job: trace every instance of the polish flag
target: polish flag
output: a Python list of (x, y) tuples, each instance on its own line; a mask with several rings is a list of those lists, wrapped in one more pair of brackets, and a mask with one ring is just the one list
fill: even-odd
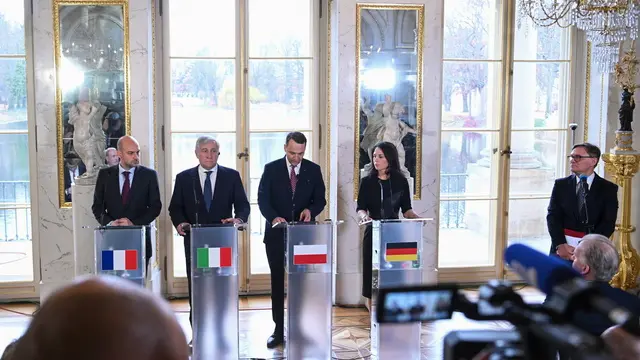
[(325, 244), (323, 245), (294, 245), (294, 250), (293, 259), (294, 265), (302, 265), (323, 264), (327, 264), (327, 245)]
[(100, 269), (104, 271), (123, 270), (138, 270), (138, 254), (137, 250), (102, 250), (102, 269)]

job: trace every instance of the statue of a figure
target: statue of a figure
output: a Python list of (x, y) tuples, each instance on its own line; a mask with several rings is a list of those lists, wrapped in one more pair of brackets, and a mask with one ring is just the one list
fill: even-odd
[(86, 172), (79, 177), (84, 178), (90, 178), (96, 176), (99, 169), (105, 165), (105, 155), (104, 151), (106, 143), (106, 136), (102, 128), (102, 121), (107, 108), (99, 102), (90, 100), (88, 88), (83, 88), (80, 93), (78, 102), (70, 107), (69, 112), (69, 124), (74, 125), (73, 138), (73, 144), (75, 150), (82, 160), (86, 168)]
[[(399, 115), (403, 114), (405, 110), (404, 106), (399, 102), (392, 102), (388, 95), (385, 102), (377, 104), (372, 115), (368, 120), (368, 125), (364, 132), (361, 147), (371, 156), (373, 149), (377, 143), (384, 141), (394, 144), (397, 149), (400, 165), (400, 170), (408, 179), (411, 175), (405, 165), (405, 152), (402, 143), (402, 139), (409, 133), (416, 133), (415, 130), (399, 119)], [(371, 170), (372, 162), (364, 166), (364, 170), (367, 171)]]
[(621, 94), (621, 105), (619, 111), (618, 110), (619, 116), (620, 127), (619, 131), (632, 131), (631, 124), (633, 120), (633, 112), (635, 108), (635, 103), (633, 97), (633, 93), (629, 92), (627, 88), (624, 88)]

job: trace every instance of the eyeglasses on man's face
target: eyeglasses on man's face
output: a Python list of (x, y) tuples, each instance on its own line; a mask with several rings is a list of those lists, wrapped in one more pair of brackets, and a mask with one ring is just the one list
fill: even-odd
[(573, 159), (575, 161), (579, 161), (586, 158), (597, 158), (593, 156), (574, 155), (568, 155), (567, 158), (569, 159)]

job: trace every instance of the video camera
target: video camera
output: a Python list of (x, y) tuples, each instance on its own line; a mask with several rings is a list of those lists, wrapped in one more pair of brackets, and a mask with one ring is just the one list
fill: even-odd
[(570, 323), (566, 315), (544, 305), (527, 304), (519, 294), (515, 292), (508, 281), (492, 280), (479, 288), (477, 302), (470, 301), (460, 290), (457, 284), (444, 284), (429, 286), (379, 289), (376, 321), (381, 324), (432, 321), (452, 318), (453, 312), (460, 312), (470, 319), (479, 320), (507, 321), (514, 325), (515, 330), (468, 330), (451, 332), (444, 339), (443, 360), (513, 359), (536, 360), (556, 359), (556, 355), (559, 350), (576, 360), (597, 360), (612, 359), (601, 339)]

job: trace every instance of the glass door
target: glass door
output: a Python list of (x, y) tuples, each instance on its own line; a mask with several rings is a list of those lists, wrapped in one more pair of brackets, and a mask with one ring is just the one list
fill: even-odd
[(0, 4), (0, 299), (37, 297), (37, 284), (39, 280), (39, 262), (33, 259), (39, 259), (37, 240), (34, 236), (33, 227), (31, 194), (37, 189), (30, 179), (31, 167), (35, 168), (35, 158), (29, 157), (35, 147), (34, 121), (28, 122), (28, 108), (33, 105), (27, 76), (31, 63), (28, 58), (29, 48), (25, 46), (25, 11), (27, 2), (23, 0), (3, 0)]
[(257, 204), (258, 186), (265, 164), (285, 156), (284, 146), (287, 133), (294, 130), (304, 133), (308, 141), (304, 157), (316, 162), (319, 152), (316, 148), (315, 136), (318, 119), (318, 89), (317, 38), (317, 25), (314, 0), (279, 0), (275, 1), (247, 0), (247, 83), (248, 98), (247, 105), (247, 121), (249, 152), (248, 186), (251, 206), (250, 232), (247, 273), (248, 292), (261, 292), (270, 290), (269, 268), (263, 241), (265, 223)]
[[(261, 215), (257, 202), (258, 186), (265, 164), (284, 156), (284, 145), (286, 134), (291, 131), (303, 131), (308, 141), (305, 158), (318, 162), (317, 136), (318, 120), (318, 41), (318, 0), (281, 0), (266, 2), (261, 0), (227, 1), (212, 2), (204, 0), (166, 0), (165, 37), (165, 74), (170, 77), (170, 89), (165, 104), (171, 104), (167, 118), (169, 133), (167, 161), (171, 182), (167, 181), (167, 191), (171, 194), (176, 174), (197, 164), (194, 152), (195, 141), (202, 133), (216, 137), (221, 146), (220, 164), (237, 169), (241, 174), (251, 205), (249, 228), (242, 236), (240, 246), (241, 260), (241, 292), (265, 292), (270, 290), (269, 269), (263, 242), (265, 220)], [(183, 241), (173, 229), (168, 257), (169, 293), (186, 293), (186, 273)], [(193, 8), (201, 9), (194, 13)]]
[(526, 21), (518, 22), (519, 9), (517, 2), (497, 0), (447, 0), (445, 4), (444, 33), (442, 138), (441, 151), (441, 188), (439, 244), (438, 255), (439, 277), (441, 281), (471, 282), (476, 283), (505, 276), (503, 250), (512, 243), (524, 243), (546, 253), (550, 246), (546, 223), (546, 211), (554, 179), (565, 176), (567, 168), (566, 155), (569, 147), (567, 121), (571, 116), (569, 96), (571, 64), (571, 30), (554, 27), (538, 28)]
[[(209, 1), (205, 0), (188, 0), (170, 1), (164, 0), (164, 27), (165, 121), (166, 170), (166, 182), (167, 204), (173, 191), (176, 175), (182, 171), (199, 165), (195, 153), (195, 142), (200, 135), (208, 135), (214, 137), (220, 145), (219, 165), (242, 171), (243, 161), (235, 155), (242, 151), (236, 130), (239, 129), (241, 104), (238, 94), (240, 79), (240, 66), (238, 33), (239, 29), (238, 15), (240, 9), (234, 0)], [(173, 294), (187, 294), (185, 250), (183, 238), (178, 235), (167, 214), (167, 224), (166, 233), (171, 234), (167, 254), (167, 269), (168, 293)]]
[[(556, 26), (537, 28), (531, 22), (525, 23), (515, 33), (513, 57), (513, 78), (514, 100), (511, 109), (511, 155), (509, 172), (508, 221), (507, 246), (516, 243), (522, 243), (545, 253), (550, 252), (551, 240), (547, 229), (546, 220), (547, 209), (555, 179), (569, 175), (567, 155), (572, 145), (568, 126), (570, 114), (569, 94), (571, 63), (571, 31)], [(516, 13), (520, 13), (519, 2), (516, 6)]]

